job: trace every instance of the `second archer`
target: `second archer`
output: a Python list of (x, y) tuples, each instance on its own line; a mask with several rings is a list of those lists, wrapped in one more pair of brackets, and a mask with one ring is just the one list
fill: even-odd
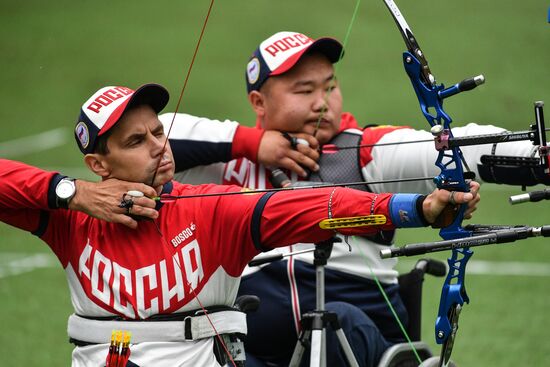
[[(278, 130), (282, 132), (315, 134), (320, 145), (329, 144), (344, 146), (385, 143), (396, 143), (413, 140), (428, 140), (424, 143), (389, 146), (373, 146), (363, 149), (340, 150), (330, 154), (322, 154), (319, 163), (320, 170), (308, 176), (310, 181), (339, 183), (367, 181), (362, 190), (375, 192), (430, 192), (435, 185), (427, 181), (368, 184), (368, 182), (390, 179), (437, 175), (438, 171), (433, 163), (437, 157), (431, 133), (403, 126), (373, 125), (362, 129), (351, 113), (342, 113), (343, 96), (333, 66), (343, 54), (341, 43), (332, 38), (312, 39), (304, 34), (293, 32), (279, 32), (262, 41), (248, 61), (245, 74), (249, 102), (257, 115), (257, 128)], [(404, 339), (373, 279), (374, 275), (382, 282), (384, 289), (402, 321), (407, 324), (407, 315), (398, 292), (396, 259), (380, 260), (379, 251), (393, 245), (393, 232), (383, 232), (375, 236), (350, 238), (353, 251), (349, 252), (345, 246), (335, 246), (326, 269), (326, 293), (327, 309), (337, 312), (361, 366), (375, 366), (383, 351), (390, 345)], [(248, 365), (255, 366), (267, 362), (279, 366), (288, 365), (301, 325), (301, 313), (315, 308), (315, 272), (312, 255), (306, 254), (290, 257), (286, 260), (256, 268), (247, 269), (239, 290), (239, 294), (257, 294), (262, 300), (259, 311), (248, 315), (249, 336), (246, 346)], [(272, 186), (269, 181), (271, 170), (245, 158), (227, 163), (220, 173), (220, 165), (189, 170), (177, 175), (183, 182), (215, 182), (262, 189)], [(497, 154), (515, 156), (532, 156), (536, 150), (528, 141), (507, 144), (472, 146), (463, 149), (469, 165), (477, 174), (481, 155)], [(456, 136), (503, 132), (502, 128), (470, 124), (453, 130)], [(330, 365), (342, 365), (344, 359), (333, 336), (329, 334), (327, 346)], [(297, 244), (281, 250), (285, 253), (301, 249), (308, 245)], [(288, 173), (294, 182), (298, 176)], [(172, 144), (178, 144), (177, 139), (171, 139)]]

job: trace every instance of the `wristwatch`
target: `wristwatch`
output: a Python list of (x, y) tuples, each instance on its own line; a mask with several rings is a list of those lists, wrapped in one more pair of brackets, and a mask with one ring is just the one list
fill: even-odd
[(60, 180), (55, 189), (57, 207), (67, 209), (70, 201), (75, 195), (76, 191), (75, 179), (66, 177)]

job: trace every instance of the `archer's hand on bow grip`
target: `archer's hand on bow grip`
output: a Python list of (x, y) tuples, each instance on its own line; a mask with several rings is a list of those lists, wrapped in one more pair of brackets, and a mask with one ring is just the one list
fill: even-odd
[(477, 205), (480, 200), (479, 190), (480, 184), (474, 181), (470, 181), (470, 192), (453, 192), (442, 189), (437, 189), (425, 198), (423, 205), (423, 210), (426, 220), (430, 223), (433, 228), (443, 228), (449, 226), (454, 220), (459, 211), (460, 205), (465, 204), (467, 205), (464, 215), (464, 219), (470, 219), (473, 212), (477, 209)]

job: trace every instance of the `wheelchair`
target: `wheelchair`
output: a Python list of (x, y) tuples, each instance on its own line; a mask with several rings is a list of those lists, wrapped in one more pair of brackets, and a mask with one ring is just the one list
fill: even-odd
[[(412, 343), (398, 343), (387, 349), (382, 356), (377, 367), (416, 367), (420, 365), (414, 351), (415, 349), (422, 362), (421, 367), (434, 367), (439, 365), (439, 356), (434, 356), (430, 348), (426, 343), (421, 341), (421, 322), (422, 300), (422, 290), (425, 273), (439, 278), (445, 276), (447, 271), (445, 263), (441, 261), (433, 259), (420, 259), (409, 273), (403, 274), (398, 277), (400, 288), (399, 292), (409, 316), (409, 323), (406, 330)], [(455, 363), (450, 361), (449, 367), (456, 367)]]
[[(412, 343), (412, 348), (409, 343), (398, 343), (387, 349), (382, 356), (380, 361), (377, 367), (419, 367), (418, 360), (414, 352), (413, 347), (422, 361), (421, 367), (433, 367), (438, 366), (439, 358), (434, 356), (430, 348), (426, 343), (421, 341), (421, 321), (422, 299), (422, 291), (424, 278), (426, 274), (438, 277), (442, 277), (446, 275), (447, 270), (444, 262), (433, 259), (419, 259), (410, 272), (403, 274), (398, 277), (400, 288), (400, 294), (409, 316), (409, 323), (406, 331), (410, 338)], [(244, 295), (237, 298), (235, 305), (236, 308), (244, 312), (254, 312), (259, 306), (260, 300), (257, 296), (249, 295)], [(457, 366), (451, 361), (450, 367)], [(236, 364), (242, 366), (246, 364)]]

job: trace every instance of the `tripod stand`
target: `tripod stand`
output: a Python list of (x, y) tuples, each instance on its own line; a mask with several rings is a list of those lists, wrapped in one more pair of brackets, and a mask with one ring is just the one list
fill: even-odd
[(330, 239), (316, 244), (314, 252), (314, 263), (316, 270), (316, 309), (302, 315), (302, 330), (300, 334), (289, 365), (291, 367), (299, 367), (306, 347), (310, 347), (310, 367), (326, 367), (326, 329), (329, 325), (335, 332), (350, 367), (358, 367), (358, 364), (352, 351), (349, 343), (340, 325), (336, 313), (325, 311), (325, 266), (331, 254), (334, 242), (341, 242), (341, 239), (334, 237)]

